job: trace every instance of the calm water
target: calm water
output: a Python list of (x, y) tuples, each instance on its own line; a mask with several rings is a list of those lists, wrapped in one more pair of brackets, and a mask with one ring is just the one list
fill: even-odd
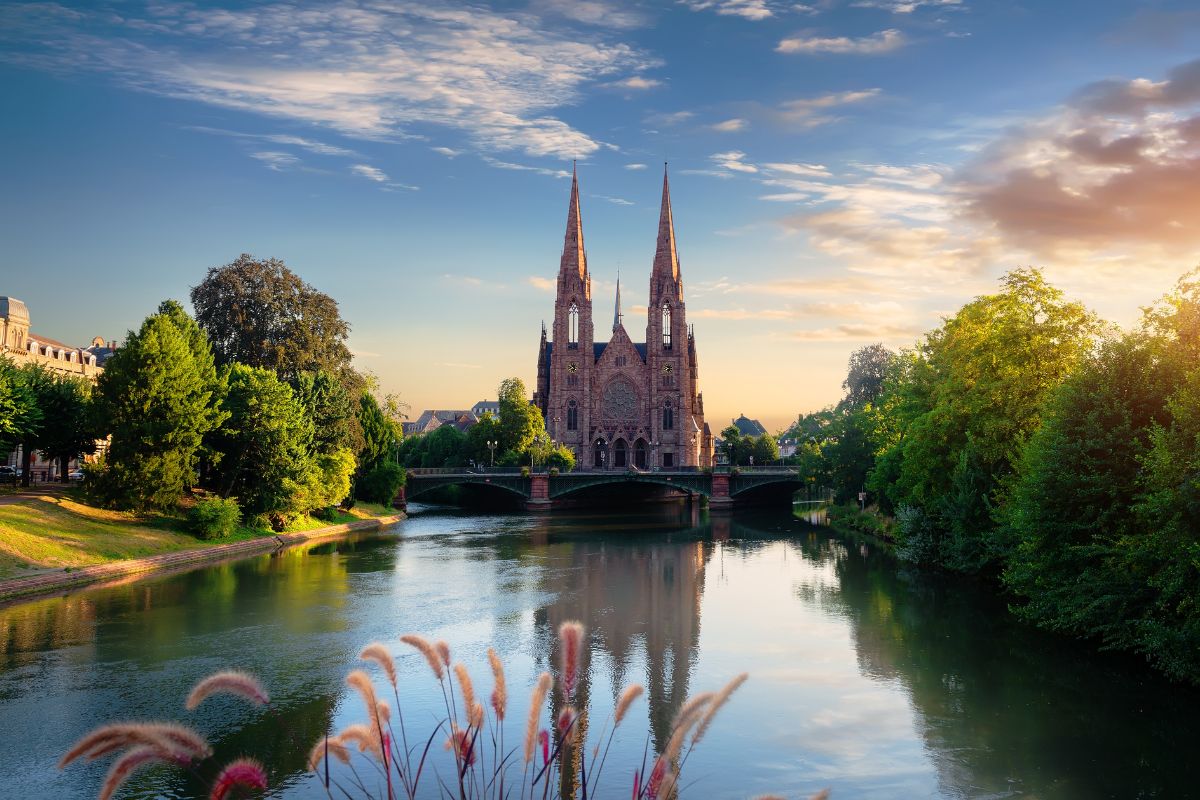
[[(1200, 730), (1200, 693), (1171, 686), (1121, 658), (1092, 655), (1084, 648), (1014, 625), (993, 600), (969, 587), (907, 572), (871, 543), (847, 540), (781, 513), (745, 515), (715, 522), (674, 506), (642, 517), (416, 515), (387, 536), (310, 548), (0, 609), (0, 796), (30, 798), (92, 798), (107, 765), (75, 765), (60, 773), (54, 763), (70, 742), (98, 723), (127, 718), (185, 718), (207, 734), (222, 758), (252, 754), (269, 764), (276, 798), (325, 797), (301, 766), (309, 745), (324, 732), (361, 719), (360, 707), (341, 682), (361, 646), (377, 638), (394, 646), (404, 675), (401, 697), (410, 728), (428, 730), (443, 701), (423, 662), (395, 640), (410, 630), (448, 640), (487, 694), (486, 648), (494, 644), (507, 661), (511, 691), (509, 743), (520, 738), (531, 677), (546, 667), (552, 632), (563, 619), (580, 619), (588, 626), (592, 650), (581, 688), (597, 729), (627, 681), (645, 683), (648, 698), (635, 706), (610, 755), (600, 796), (628, 798), (629, 775), (647, 743), (662, 743), (674, 712), (688, 694), (716, 688), (743, 669), (751, 674), (685, 767), (684, 798), (745, 798), (770, 791), (793, 796), (830, 785), (836, 798), (958, 797), (1112, 798), (1200, 796), (1196, 735)], [(230, 665), (260, 674), (274, 696), (275, 716), (221, 698), (188, 716), (181, 703), (193, 680)], [(200, 785), (170, 770), (150, 770), (128, 785), (127, 796), (199, 797)]]

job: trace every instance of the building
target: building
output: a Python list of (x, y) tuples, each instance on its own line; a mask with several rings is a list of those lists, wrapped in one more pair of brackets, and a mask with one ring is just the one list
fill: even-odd
[(499, 417), (500, 411), (500, 406), (499, 401), (481, 400), (472, 407), (471, 411), (476, 417), (481, 419), (485, 413), (490, 413), (495, 417)]
[(713, 437), (704, 417), (694, 333), (687, 325), (683, 284), (677, 251), (668, 179), (665, 170), (656, 248), (650, 278), (646, 341), (634, 343), (623, 325), (619, 277), (617, 284), (611, 335), (607, 341), (595, 342), (591, 284), (584, 241), (577, 175), (573, 172), (565, 239), (560, 261), (551, 341), (543, 324), (538, 354), (537, 381), (533, 403), (541, 409), (551, 438), (573, 450), (582, 468), (670, 468), (711, 465)]
[(116, 351), (116, 342), (107, 342), (99, 337), (93, 338), (91, 346), (82, 348), (72, 346), (31, 331), (31, 318), (25, 303), (15, 298), (0, 296), (0, 354), (11, 359), (19, 366), (30, 363), (38, 364), (54, 372), (82, 377), (94, 381), (103, 370), (103, 363)]
[(731, 425), (737, 429), (742, 437), (757, 437), (766, 433), (765, 427), (756, 419), (751, 419), (742, 414), (737, 419), (731, 420)]
[(431, 409), (423, 411), (416, 421), (408, 422), (402, 422), (402, 432), (404, 436), (427, 434), (447, 424), (454, 425), (461, 432), (466, 432), (478, 422), (478, 416), (470, 410), (441, 410)]
[[(9, 358), (18, 366), (34, 364), (59, 374), (83, 378), (94, 382), (103, 371), (104, 364), (117, 350), (116, 342), (95, 337), (89, 347), (75, 347), (31, 331), (31, 319), (27, 306), (16, 298), (0, 296), (0, 356)], [(40, 453), (31, 453), (28, 469), (35, 480), (55, 479), (58, 465), (43, 459)], [(24, 455), (19, 446), (14, 452), (5, 454), (5, 465), (20, 466)], [(102, 453), (106, 442), (97, 442)], [(68, 468), (72, 469), (79, 463), (73, 460)]]

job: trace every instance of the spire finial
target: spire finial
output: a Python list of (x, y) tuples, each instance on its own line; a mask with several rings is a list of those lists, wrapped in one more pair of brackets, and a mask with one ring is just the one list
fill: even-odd
[(620, 278), (618, 269), (616, 288), (614, 314), (613, 331), (615, 332), (622, 324), (623, 315), (621, 309)]
[(670, 196), (667, 162), (664, 161), (663, 187), (657, 245), (653, 268), (654, 279), (658, 281), (664, 278), (668, 278), (675, 282), (679, 281), (679, 266), (675, 243), (675, 234), (673, 224), (673, 215)]
[(586, 281), (587, 274), (586, 257), (584, 246), (577, 174), (576, 168), (573, 161), (571, 189), (567, 223), (563, 249), (560, 266), (560, 275), (576, 272), (579, 278)]

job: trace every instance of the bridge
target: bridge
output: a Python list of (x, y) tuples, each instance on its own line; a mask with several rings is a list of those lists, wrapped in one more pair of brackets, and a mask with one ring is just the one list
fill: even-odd
[(690, 498), (705, 497), (711, 509), (731, 508), (735, 503), (788, 497), (808, 486), (797, 469), (785, 467), (756, 467), (722, 468), (706, 471), (695, 468), (679, 468), (671, 470), (582, 470), (559, 474), (518, 468), (469, 469), (463, 468), (412, 468), (408, 470), (407, 484), (399, 501), (415, 500), (428, 492), (451, 486), (480, 486), (516, 497), (530, 510), (543, 510), (584, 498), (587, 491), (604, 487), (635, 486), (648, 489), (662, 488)]

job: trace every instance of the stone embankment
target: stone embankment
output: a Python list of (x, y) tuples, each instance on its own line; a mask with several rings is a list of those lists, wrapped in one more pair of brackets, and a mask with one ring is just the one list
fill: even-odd
[(381, 530), (407, 518), (401, 514), (360, 520), (307, 531), (266, 535), (252, 539), (186, 550), (86, 567), (44, 572), (33, 575), (0, 581), (0, 603), (81, 587), (85, 585), (133, 577), (159, 571), (183, 569), (287, 548), (296, 545), (358, 532)]

